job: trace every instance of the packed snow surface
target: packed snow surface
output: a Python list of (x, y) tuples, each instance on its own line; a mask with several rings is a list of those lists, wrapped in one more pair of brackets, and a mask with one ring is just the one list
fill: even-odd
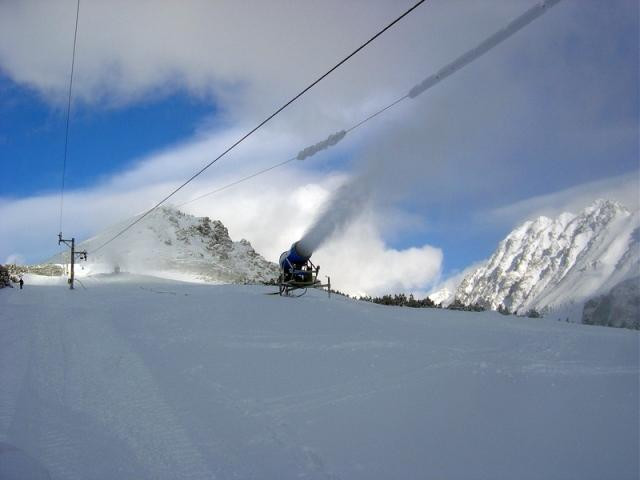
[(86, 277), (74, 292), (57, 283), (34, 285), (29, 276), (24, 290), (0, 289), (0, 467), (6, 478), (21, 478), (20, 472), (40, 472), (54, 479), (396, 479), (632, 479), (638, 476), (638, 332), (627, 330), (571, 324), (548, 319), (525, 319), (488, 312), (476, 313), (380, 306), (315, 291), (298, 299), (268, 295), (269, 287), (193, 284), (127, 275)]

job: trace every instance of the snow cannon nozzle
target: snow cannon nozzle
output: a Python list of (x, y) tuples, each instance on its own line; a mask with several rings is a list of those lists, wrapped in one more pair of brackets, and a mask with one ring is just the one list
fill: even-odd
[(292, 251), (296, 251), (299, 256), (308, 260), (312, 255), (313, 252), (301, 241), (297, 241), (292, 245), (291, 250)]

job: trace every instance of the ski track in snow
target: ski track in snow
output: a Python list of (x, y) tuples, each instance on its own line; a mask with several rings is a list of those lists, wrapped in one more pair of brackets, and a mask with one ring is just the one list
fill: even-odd
[[(98, 426), (109, 429), (117, 440), (127, 443), (139, 462), (144, 465), (149, 478), (171, 478), (174, 472), (181, 471), (181, 478), (213, 478), (199, 452), (193, 446), (172, 413), (171, 408), (162, 401), (162, 397), (142, 360), (126, 346), (104, 319), (71, 315), (61, 318), (48, 318), (40, 312), (39, 319), (33, 321), (33, 336), (28, 363), (29, 367), (16, 403), (21, 406), (29, 406), (28, 418), (22, 419), (28, 423), (27, 428), (36, 428), (41, 431), (40, 457), (49, 468), (54, 478), (82, 478), (85, 465), (79, 465), (73, 433), (60, 428), (58, 415), (91, 415)], [(46, 401), (35, 403), (34, 396)]]
[(69, 291), (61, 286), (29, 286), (23, 291), (0, 289), (0, 442), (19, 447), (46, 467), (53, 479), (116, 478), (254, 479), (441, 478), (598, 478), (613, 472), (616, 478), (633, 478), (637, 472), (638, 422), (638, 332), (570, 324), (543, 319), (523, 319), (492, 314), (391, 308), (314, 294), (294, 300), (262, 295), (270, 289), (243, 286), (203, 286), (132, 277), (125, 281), (86, 279), (87, 290)]

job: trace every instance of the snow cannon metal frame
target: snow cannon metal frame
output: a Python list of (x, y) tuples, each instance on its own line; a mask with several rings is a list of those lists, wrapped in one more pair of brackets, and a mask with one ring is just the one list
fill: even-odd
[[(291, 246), (290, 250), (283, 252), (279, 258), (280, 274), (278, 280), (279, 294), (282, 296), (301, 296), (305, 294), (308, 288), (326, 289), (330, 297), (331, 290), (330, 277), (327, 277), (327, 283), (323, 285), (319, 277), (320, 266), (313, 265), (310, 259), (312, 253), (307, 251), (296, 242)], [(293, 295), (290, 293), (299, 290), (303, 291), (297, 295)]]

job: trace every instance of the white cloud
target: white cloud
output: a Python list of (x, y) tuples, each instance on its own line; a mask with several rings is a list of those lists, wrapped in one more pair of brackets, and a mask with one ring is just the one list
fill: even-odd
[(482, 218), (488, 218), (492, 221), (513, 225), (544, 215), (551, 218), (556, 217), (565, 212), (577, 213), (595, 201), (600, 198), (619, 202), (631, 210), (640, 210), (640, 171), (635, 171), (628, 174), (617, 176), (583, 184), (552, 193), (529, 198), (515, 203), (492, 210), (488, 215), (484, 214)]
[[(548, 191), (548, 177), (587, 172), (583, 179), (602, 178), (622, 146), (637, 138), (637, 112), (619, 124), (607, 116), (615, 109), (617, 121), (637, 89), (637, 68), (630, 67), (614, 33), (628, 31), (636, 3), (623, 1), (620, 8), (566, 1), (505, 44), (417, 100), (407, 102), (345, 138), (332, 152), (355, 152), (356, 172), (377, 172), (372, 184), (378, 216), (362, 217), (316, 254), (335, 280), (383, 294), (384, 289), (426, 289), (439, 273), (441, 253), (429, 246), (397, 251), (384, 244), (401, 223), (417, 228), (437, 210), (455, 221), (467, 211), (476, 211), (522, 198), (523, 178), (540, 191)], [(281, 2), (137, 1), (115, 0), (108, 2), (82, 2), (74, 95), (90, 108), (117, 107), (178, 91), (216, 102), (216, 123), (202, 127), (195, 138), (184, 144), (137, 160), (129, 169), (87, 189), (67, 193), (64, 228), (81, 238), (148, 208), (215, 156), (279, 105), (408, 6), (410, 2)], [(285, 158), (373, 112), (533, 5), (534, 1), (487, 2), (433, 2), (425, 4), (325, 81), (171, 200), (177, 204)], [(324, 153), (188, 206), (193, 213), (222, 219), (234, 237), (245, 237), (272, 260), (309, 226), (327, 195), (345, 180), (343, 172), (310, 171), (325, 158)], [(63, 105), (66, 92), (76, 1), (34, 1), (0, 2), (0, 70), (16, 82), (31, 87), (53, 104)], [(1, 202), (0, 251), (21, 253), (29, 259), (46, 256), (57, 233), (57, 196), (48, 195)], [(564, 196), (544, 196), (494, 211), (491, 218), (517, 222), (534, 212), (566, 204), (568, 209), (589, 196), (579, 189)], [(397, 207), (408, 198), (413, 202), (409, 213)], [(583, 154), (597, 152), (588, 162)]]
[[(177, 91), (186, 91), (199, 97), (212, 99), (234, 119), (264, 117), (271, 110), (318, 76), (407, 8), (412, 2), (324, 2), (248, 2), (192, 0), (186, 2), (112, 0), (108, 2), (81, 2), (74, 95), (85, 103), (103, 105), (120, 105)], [(333, 127), (367, 113), (373, 99), (382, 100), (406, 91), (430, 72), (501, 26), (531, 5), (532, 1), (520, 0), (498, 4), (492, 1), (467, 3), (462, 9), (460, 3), (436, 2), (423, 5), (307, 95), (305, 105), (293, 105), (286, 121), (289, 127), (329, 129), (322, 134), (332, 133)], [(63, 106), (67, 88), (75, 15), (75, 0), (55, 1), (0, 2), (0, 66), (15, 82), (31, 86), (50, 100)]]
[(399, 250), (387, 247), (381, 238), (374, 218), (370, 215), (364, 215), (354, 222), (341, 234), (320, 248), (314, 256), (314, 261), (322, 266), (322, 271), (331, 277), (334, 288), (353, 295), (378, 295), (405, 292), (414, 293), (421, 292), (428, 288), (439, 275), (442, 262), (442, 250), (427, 245)]

